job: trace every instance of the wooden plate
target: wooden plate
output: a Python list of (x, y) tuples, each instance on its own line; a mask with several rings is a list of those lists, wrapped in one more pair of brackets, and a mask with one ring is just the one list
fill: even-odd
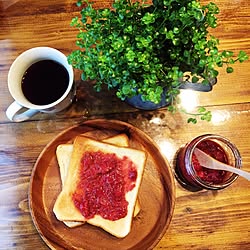
[[(49, 247), (53, 249), (106, 249), (110, 250), (133, 249), (152, 249), (159, 241), (165, 233), (170, 223), (174, 209), (175, 197), (175, 190), (174, 181), (171, 169), (168, 163), (155, 144), (145, 133), (129, 124), (120, 121), (99, 119), (97, 120), (90, 120), (79, 125), (70, 128), (61, 133), (44, 148), (37, 160), (32, 173), (29, 194), (30, 209), (33, 221), (40, 235)], [(148, 156), (142, 181), (139, 193), (139, 199), (141, 207), (141, 211), (133, 221), (131, 231), (128, 236), (122, 239), (117, 238), (97, 227), (87, 224), (81, 226), (76, 228), (68, 228), (61, 222), (57, 220), (52, 211), (55, 201), (61, 189), (61, 184), (58, 166), (56, 158), (55, 151), (58, 145), (64, 143), (71, 143), (76, 136), (83, 133), (86, 133), (93, 138), (101, 140), (108, 137), (122, 133), (126, 133), (129, 139), (130, 147), (140, 149), (146, 151)]]

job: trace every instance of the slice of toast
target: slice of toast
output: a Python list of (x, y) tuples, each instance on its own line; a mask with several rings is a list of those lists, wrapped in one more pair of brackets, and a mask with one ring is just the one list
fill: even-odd
[[(76, 137), (74, 143), (72, 155), (67, 177), (62, 190), (55, 203), (53, 211), (58, 219), (62, 221), (86, 221), (91, 224), (98, 226), (110, 233), (118, 237), (125, 237), (130, 231), (136, 201), (146, 159), (146, 153), (142, 151), (125, 147), (119, 147), (108, 143), (96, 141), (95, 140), (83, 137)], [(87, 152), (101, 152), (105, 154), (109, 154), (114, 153), (119, 158), (127, 157), (135, 164), (137, 171), (137, 176), (134, 188), (130, 191), (127, 192), (125, 197), (128, 203), (127, 211), (127, 215), (123, 218), (112, 221), (105, 219), (99, 215), (96, 215), (92, 218), (86, 219), (75, 206), (72, 197), (77, 188), (77, 185), (79, 180), (80, 164), (82, 156)]]
[[(59, 165), (61, 181), (63, 186), (65, 182), (71, 157), (73, 150), (73, 144), (59, 144), (56, 151), (57, 160)], [(124, 134), (120, 134), (115, 136), (109, 137), (101, 141), (105, 142), (119, 146), (129, 147), (129, 142), (128, 137)], [(79, 136), (84, 136), (84, 134), (83, 134)]]
[[(56, 154), (59, 167), (62, 186), (64, 186), (70, 162), (71, 157), (73, 150), (73, 144), (61, 144), (57, 147)], [(110, 143), (115, 145), (128, 147), (129, 145), (128, 137), (124, 134), (120, 134), (103, 140), (105, 142)], [(81, 225), (85, 223), (86, 222), (70, 221), (62, 221), (69, 227), (76, 227)], [(134, 210), (134, 217), (139, 213), (140, 209), (140, 205), (138, 199)]]

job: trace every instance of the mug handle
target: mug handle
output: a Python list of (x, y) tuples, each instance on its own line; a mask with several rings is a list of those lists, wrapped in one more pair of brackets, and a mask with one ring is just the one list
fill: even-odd
[(24, 107), (19, 104), (15, 101), (7, 108), (6, 112), (6, 116), (7, 114), (8, 119), (14, 122), (21, 122), (27, 120), (33, 116), (40, 111), (33, 109), (28, 109), (25, 111), (21, 112), (22, 109), (26, 109)]

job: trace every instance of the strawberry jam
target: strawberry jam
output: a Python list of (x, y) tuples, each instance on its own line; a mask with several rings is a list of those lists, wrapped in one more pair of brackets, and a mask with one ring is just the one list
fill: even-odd
[(228, 164), (237, 168), (241, 168), (241, 157), (239, 152), (235, 145), (225, 138), (219, 135), (209, 134), (201, 135), (188, 142), (184, 147), (181, 147), (177, 154), (175, 170), (175, 176), (178, 182), (185, 188), (193, 192), (198, 191), (204, 189), (213, 190), (217, 190), (222, 189), (230, 185), (237, 179), (238, 175), (225, 171), (218, 170), (214, 170), (203, 167), (199, 162), (196, 156), (193, 152), (195, 146), (212, 157), (221, 162)]
[[(194, 153), (192, 156), (192, 163), (200, 179), (206, 182), (214, 184), (218, 184), (222, 183), (224, 178), (226, 174), (226, 172), (221, 170), (215, 170), (206, 168), (200, 165), (200, 164)], [(197, 145), (197, 149), (198, 148), (215, 159), (219, 161), (227, 164), (228, 160), (226, 155), (223, 149), (220, 145), (213, 141), (209, 140), (204, 140)]]
[(137, 170), (135, 165), (129, 158), (124, 156), (122, 159), (116, 156), (116, 154), (110, 153), (104, 153), (100, 151), (95, 152), (85, 152), (81, 158), (80, 177), (75, 191), (72, 196), (73, 201), (75, 205), (86, 219), (92, 218), (96, 215), (99, 215), (105, 219), (113, 221), (123, 218), (127, 215), (127, 211), (128, 203), (125, 197), (126, 193), (132, 190), (135, 186), (137, 175)]

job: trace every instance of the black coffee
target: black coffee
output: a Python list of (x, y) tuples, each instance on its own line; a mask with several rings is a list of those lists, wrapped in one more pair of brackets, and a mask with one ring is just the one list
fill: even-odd
[(58, 63), (52, 60), (43, 60), (35, 63), (30, 66), (26, 71), (23, 76), (22, 81), (22, 90), (26, 98), (32, 103), (38, 105), (46, 105), (52, 103), (60, 98), (65, 92), (68, 86), (69, 82), (69, 76), (68, 72), (65, 67)]

